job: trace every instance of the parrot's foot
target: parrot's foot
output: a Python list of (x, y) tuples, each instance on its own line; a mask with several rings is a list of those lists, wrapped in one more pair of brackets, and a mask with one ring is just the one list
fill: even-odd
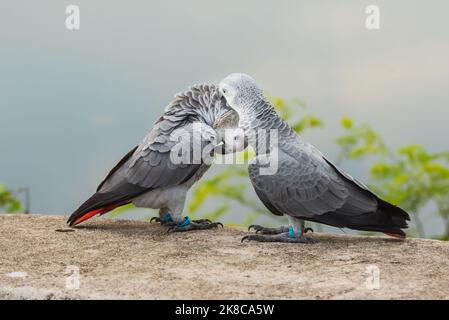
[(303, 235), (299, 235), (291, 237), (288, 232), (278, 234), (274, 235), (267, 235), (253, 234), (244, 236), (241, 240), (241, 242), (244, 242), (245, 240), (249, 241), (266, 242), (273, 242), (294, 243), (304, 243), (308, 244), (316, 242), (311, 238)]
[(258, 232), (264, 233), (269, 235), (253, 234), (244, 236), (241, 240), (242, 243), (246, 240), (250, 241), (265, 242), (273, 242), (296, 243), (313, 243), (314, 241), (313, 239), (305, 236), (306, 228), (305, 228), (299, 232), (294, 231), (293, 227), (267, 228), (262, 227), (258, 225), (250, 225), (249, 230), (253, 228)]
[[(192, 222), (200, 224), (205, 223), (209, 223), (209, 224), (213, 222), (209, 219), (199, 219), (197, 220), (191, 220)], [(220, 222), (219, 224), (223, 226)]]
[(212, 222), (208, 219), (190, 220), (190, 218), (186, 217), (184, 221), (181, 223), (176, 225), (169, 228), (167, 232), (182, 232), (194, 230), (204, 230), (216, 228), (219, 226), (223, 227), (223, 224), (219, 222)]
[(252, 231), (250, 230), (253, 229), (256, 231), (256, 235), (257, 233), (266, 234), (271, 234), (271, 235), (284, 233), (289, 231), (289, 227), (285, 226), (283, 226), (276, 228), (271, 228), (265, 227), (258, 225), (253, 224), (248, 227), (248, 231)]
[[(159, 223), (162, 225), (170, 227), (175, 226), (178, 224), (172, 220), (164, 219), (159, 218), (161, 217), (153, 217), (150, 219), (150, 223), (157, 222), (155, 223)], [(192, 220), (191, 222), (202, 224), (203, 223), (212, 223), (212, 221), (208, 219), (200, 219), (196, 220)]]
[[(289, 227), (287, 226), (283, 226), (276, 228), (269, 228), (258, 225), (253, 224), (248, 227), (248, 231), (251, 231), (249, 230), (253, 229), (257, 232), (255, 233), (268, 234), (272, 235), (275, 234), (279, 234), (289, 232)], [(314, 232), (315, 231), (311, 228), (304, 228), (303, 233), (312, 232)]]

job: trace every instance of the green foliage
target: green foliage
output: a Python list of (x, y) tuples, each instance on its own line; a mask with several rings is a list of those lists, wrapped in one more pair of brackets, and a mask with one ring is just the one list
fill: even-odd
[(438, 207), (438, 213), (446, 224), (446, 231), (443, 238), (449, 238), (449, 161), (448, 152), (429, 153), (423, 146), (415, 144), (405, 146), (395, 150), (388, 148), (376, 132), (369, 126), (365, 124), (356, 126), (349, 118), (342, 118), (341, 123), (346, 133), (335, 141), (341, 147), (340, 160), (346, 160), (357, 159), (368, 156), (377, 158), (375, 163), (371, 165), (370, 186), (379, 195), (386, 200), (401, 207), (412, 214), (418, 235), (425, 236), (420, 214), (423, 208), (431, 202)]
[(345, 129), (346, 133), (338, 138), (336, 142), (341, 148), (339, 159), (338, 163), (345, 157), (350, 159), (354, 159), (368, 154), (373, 155), (373, 154), (377, 155), (384, 156), (389, 154), (389, 150), (379, 136), (369, 125), (363, 124), (358, 126), (354, 125), (353, 121), (346, 117), (342, 117), (341, 122), (342, 127)]
[(132, 203), (117, 207), (106, 215), (110, 218), (114, 218), (118, 216), (124, 212), (129, 210), (135, 207)]
[[(302, 133), (304, 130), (323, 126), (323, 121), (312, 114), (308, 113), (303, 113), (306, 108), (306, 104), (301, 100), (297, 98), (293, 98), (287, 101), (279, 97), (271, 97), (270, 101), (277, 111), (281, 117), (283, 119), (288, 122), (293, 129), (298, 133)], [(303, 111), (302, 114), (298, 112), (299, 110)]]
[(14, 192), (11, 192), (13, 191), (7, 189), (5, 185), (1, 184), (0, 185), (0, 211), (4, 212), (11, 213), (19, 212), (22, 208), (20, 201), (16, 198)]
[(242, 203), (246, 202), (243, 192), (246, 188), (246, 184), (236, 183), (232, 183), (231, 178), (246, 176), (244, 170), (237, 166), (233, 166), (214, 176), (213, 178), (205, 180), (195, 188), (194, 196), (189, 205), (189, 210), (195, 213), (209, 196), (217, 196), (217, 195), (226, 197)]
[[(247, 191), (249, 179), (246, 168), (240, 165), (229, 165), (221, 172), (209, 179), (204, 179), (199, 182), (195, 188), (193, 193), (193, 197), (189, 205), (189, 213), (192, 217), (196, 217), (199, 211), (207, 199), (216, 198), (226, 199), (226, 204), (219, 206), (211, 212), (203, 214), (204, 217), (212, 220), (217, 220), (226, 214), (230, 208), (229, 201), (238, 203), (254, 213), (262, 213), (266, 213), (266, 209), (257, 201), (251, 201), (247, 195)], [(257, 217), (256, 214), (251, 215)]]

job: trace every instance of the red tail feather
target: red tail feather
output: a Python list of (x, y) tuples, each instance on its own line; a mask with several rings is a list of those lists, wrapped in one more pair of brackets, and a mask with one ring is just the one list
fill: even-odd
[(84, 214), (78, 218), (72, 223), (71, 222), (71, 226), (74, 226), (98, 214), (102, 215), (103, 214), (108, 212), (122, 205), (123, 204), (117, 204), (115, 205), (111, 205), (104, 208), (102, 208), (90, 211)]
[(406, 236), (404, 235), (397, 234), (393, 233), (389, 233), (385, 232), (383, 233), (389, 236), (397, 239), (401, 239), (402, 240), (406, 238)]

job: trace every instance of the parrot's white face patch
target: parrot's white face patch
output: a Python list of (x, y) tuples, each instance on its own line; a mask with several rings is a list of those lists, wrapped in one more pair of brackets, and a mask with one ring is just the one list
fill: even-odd
[(229, 105), (237, 111), (239, 111), (239, 105), (236, 100), (236, 89), (232, 87), (233, 86), (222, 82), (219, 86), (220, 93), (224, 96)]

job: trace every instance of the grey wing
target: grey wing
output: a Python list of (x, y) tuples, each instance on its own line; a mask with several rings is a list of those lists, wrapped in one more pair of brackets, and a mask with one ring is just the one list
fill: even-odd
[[(160, 135), (154, 136), (154, 128), (124, 164), (104, 182), (99, 192), (109, 192), (123, 186), (123, 184), (136, 186), (146, 191), (153, 189), (167, 187), (181, 184), (188, 180), (196, 174), (198, 169), (204, 164), (200, 161), (194, 162), (190, 155), (183, 162), (177, 161), (173, 157), (174, 148), (178, 148), (182, 146), (183, 150), (187, 150), (192, 153), (197, 150), (202, 150), (205, 144), (211, 143), (203, 137), (192, 135), (191, 139), (186, 141), (176, 141), (169, 136), (167, 137)], [(210, 126), (211, 134), (215, 132)], [(194, 147), (195, 143), (198, 146)]]
[(370, 192), (352, 184), (322, 157), (321, 153), (312, 146), (305, 144), (301, 149), (285, 150), (279, 149), (278, 158), (278, 169), (275, 175), (259, 175), (259, 166), (257, 159), (249, 166), (250, 177), (256, 192), (264, 203), (270, 202), (271, 207), (276, 209), (277, 213), (281, 212), (292, 216), (306, 218), (316, 218), (321, 215), (331, 212), (337, 212), (349, 215), (377, 210), (377, 198)]

